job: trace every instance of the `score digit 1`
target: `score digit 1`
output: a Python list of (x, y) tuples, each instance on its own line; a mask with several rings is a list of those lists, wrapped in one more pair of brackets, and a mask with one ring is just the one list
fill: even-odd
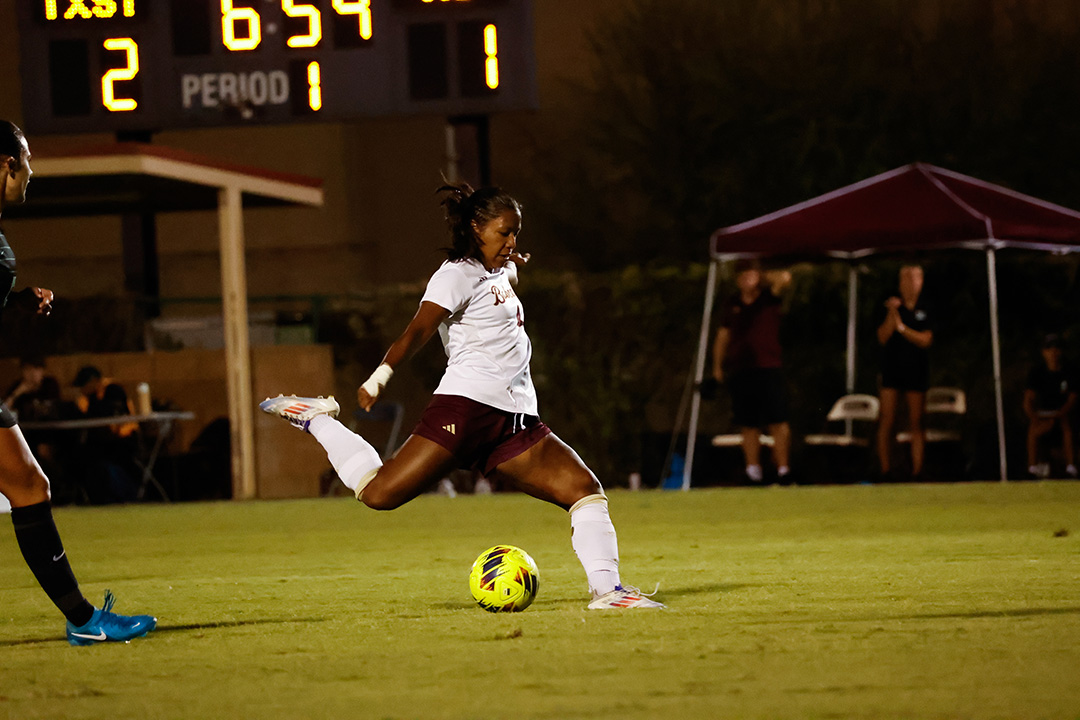
[(484, 29), (485, 74), (485, 80), (487, 87), (493, 90), (497, 89), (499, 85), (499, 72), (497, 38), (497, 27), (493, 24), (488, 24)]
[(318, 112), (322, 106), (321, 71), (320, 66), (318, 62), (313, 61), (308, 64), (307, 69), (307, 76), (309, 88), (308, 95), (308, 103), (311, 110)]
[(102, 103), (110, 112), (123, 112), (135, 110), (137, 106), (136, 100), (132, 98), (116, 98), (115, 93), (114, 83), (134, 79), (139, 71), (138, 44), (131, 38), (109, 38), (104, 41), (105, 50), (116, 51), (124, 51), (126, 55), (126, 63), (124, 67), (110, 69), (104, 73), (101, 80), (102, 90)]

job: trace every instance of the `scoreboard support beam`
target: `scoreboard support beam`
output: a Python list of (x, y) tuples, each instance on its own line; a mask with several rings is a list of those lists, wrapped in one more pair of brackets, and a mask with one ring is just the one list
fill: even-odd
[(242, 194), (237, 186), (228, 186), (219, 190), (219, 235), (222, 281), (228, 405), (230, 426), (233, 499), (253, 499), (257, 494), (254, 457), (254, 427), (252, 385), (248, 324), (248, 316)]
[(152, 212), (133, 212), (122, 215), (122, 248), (125, 289), (133, 294), (138, 302), (138, 311), (140, 322), (156, 317), (160, 314), (160, 279), (157, 240), (156, 215)]

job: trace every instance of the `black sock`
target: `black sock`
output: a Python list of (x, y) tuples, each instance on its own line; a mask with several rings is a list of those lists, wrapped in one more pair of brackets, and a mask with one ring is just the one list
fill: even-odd
[(48, 596), (69, 621), (77, 626), (82, 626), (92, 618), (94, 608), (80, 592), (77, 581), (70, 566), (52, 515), (50, 502), (46, 501), (31, 506), (12, 508), (11, 516), (18, 544), (27, 564)]

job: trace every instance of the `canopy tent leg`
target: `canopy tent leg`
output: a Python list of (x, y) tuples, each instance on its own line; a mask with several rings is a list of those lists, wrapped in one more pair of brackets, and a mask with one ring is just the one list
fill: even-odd
[(249, 340), (242, 197), (241, 189), (231, 186), (219, 189), (219, 235), (223, 292), (223, 304), (228, 404), (230, 427), (233, 499), (253, 499), (256, 495), (256, 487), (254, 463), (254, 427)]
[[(854, 393), (856, 380), (856, 338), (858, 294), (858, 268), (856, 263), (852, 262), (849, 266), (848, 277), (848, 315), (846, 345), (846, 376), (845, 387), (847, 395)], [(853, 435), (853, 422), (850, 418), (845, 420), (845, 431), (848, 436)]]
[(690, 490), (694, 454), (696, 447), (696, 435), (698, 423), (701, 398), (700, 393), (700, 387), (704, 374), (704, 369), (709, 341), (709, 331), (711, 324), (711, 318), (715, 297), (715, 288), (719, 261), (711, 260), (709, 267), (705, 299), (694, 378), (694, 393), (692, 399), (686, 451), (683, 474), (682, 490)]
[(1007, 482), (1007, 467), (1006, 442), (1003, 397), (999, 326), (998, 319), (999, 315), (995, 251), (992, 247), (987, 249), (987, 266), (993, 369), (995, 392), (999, 457), (1000, 481)]

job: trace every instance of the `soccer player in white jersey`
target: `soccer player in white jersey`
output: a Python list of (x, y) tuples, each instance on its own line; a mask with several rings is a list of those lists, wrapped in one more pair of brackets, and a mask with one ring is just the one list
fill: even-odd
[(395, 455), (384, 464), (373, 447), (334, 418), (340, 410), (335, 399), (282, 396), (265, 400), (259, 408), (284, 418), (313, 435), (325, 449), (340, 478), (365, 505), (378, 510), (396, 509), (432, 486), (454, 469), (466, 466), (569, 511), (574, 549), (584, 568), (592, 596), (589, 609), (664, 608), (620, 580), (616, 535), (601, 484), (579, 456), (540, 420), (530, 371), (531, 343), (526, 332), (523, 306), (516, 294), (517, 271), (530, 257), (516, 252), (523, 219), (517, 200), (495, 187), (474, 190), (465, 183), (440, 187), (452, 242), (446, 250), (448, 258), (432, 276), (414, 318), (386, 353), (381, 364), (358, 391), (358, 405), (369, 411), (397, 367), (439, 331), (448, 357), (447, 370), (416, 428)]

